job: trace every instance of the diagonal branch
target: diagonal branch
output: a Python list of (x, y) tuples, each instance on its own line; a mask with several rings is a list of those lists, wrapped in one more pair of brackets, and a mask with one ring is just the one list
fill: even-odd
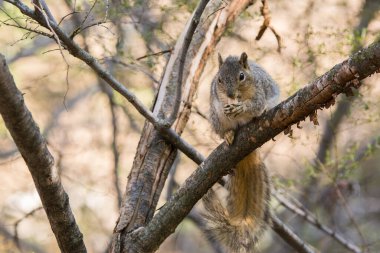
[(288, 227), (276, 216), (272, 214), (271, 217), (272, 226), (271, 226), (274, 231), (299, 253), (312, 253), (316, 252), (314, 250), (310, 248), (310, 246), (303, 241)]
[(335, 240), (343, 246), (348, 250), (352, 252), (358, 253), (362, 252), (359, 247), (350, 242), (337, 232), (323, 224), (316, 218), (313, 214), (303, 207), (299, 207), (294, 204), (283, 196), (277, 192), (276, 192), (272, 194), (274, 195), (274, 197), (285, 207), (294, 213), (304, 218), (305, 220), (319, 229)]
[(17, 88), (6, 64), (4, 56), (0, 55), (0, 113), (4, 120), (5, 124), (25, 161), (33, 178), (36, 188), (38, 192), (61, 251), (66, 253), (75, 252), (86, 252), (82, 234), (77, 225), (73, 214), (70, 207), (68, 196), (61, 183), (57, 168), (54, 163), (54, 159), (47, 148), (46, 143), (41, 133), (30, 112), (25, 105), (23, 95)]
[(151, 246), (157, 247), (163, 241), (174, 231), (176, 227), (189, 212), (199, 199), (206, 193), (208, 189), (224, 175), (239, 161), (247, 155), (283, 131), (291, 129), (291, 126), (304, 120), (309, 116), (315, 120), (317, 110), (333, 105), (336, 96), (343, 92), (360, 86), (360, 80), (379, 71), (380, 63), (380, 41), (375, 43), (353, 55), (348, 59), (334, 67), (322, 76), (300, 90), (277, 106), (240, 129), (236, 134), (234, 145), (228, 146), (225, 142), (218, 146), (210, 155), (186, 181), (167, 203), (158, 212), (147, 226), (129, 234), (126, 240), (130, 242), (135, 240), (135, 244), (139, 244), (147, 252), (154, 250)]

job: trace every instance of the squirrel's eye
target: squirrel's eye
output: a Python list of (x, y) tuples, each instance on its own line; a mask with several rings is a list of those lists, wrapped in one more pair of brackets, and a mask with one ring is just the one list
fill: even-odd
[(239, 80), (242, 81), (245, 79), (245, 76), (243, 72), (240, 72), (239, 76)]

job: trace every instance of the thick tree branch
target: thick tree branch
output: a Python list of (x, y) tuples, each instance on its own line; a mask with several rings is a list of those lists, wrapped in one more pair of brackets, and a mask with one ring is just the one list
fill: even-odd
[(0, 55), (0, 112), (4, 120), (5, 124), (18, 148), (26, 163), (33, 178), (37, 190), (39, 194), (51, 226), (62, 252), (86, 252), (83, 237), (77, 225), (69, 204), (69, 199), (61, 183), (57, 168), (54, 163), (54, 159), (47, 148), (46, 143), (37, 125), (34, 121), (30, 112), (25, 106), (23, 95), (17, 88), (6, 64), (4, 56)]
[[(378, 71), (380, 66), (380, 41), (375, 43), (353, 55), (348, 59), (334, 67), (322, 76), (300, 90), (289, 98), (240, 129), (237, 133), (233, 145), (229, 146), (224, 142), (214, 150), (210, 155), (186, 181), (167, 203), (158, 212), (147, 226), (129, 234), (129, 240), (136, 240), (135, 244), (140, 244), (146, 252), (151, 252), (169, 235), (174, 231), (176, 227), (189, 212), (198, 200), (206, 193), (208, 189), (224, 175), (239, 161), (251, 152), (273, 138), (278, 134), (285, 130), (289, 131), (292, 125), (304, 120), (309, 116), (315, 121), (317, 110), (332, 105), (337, 95), (360, 85), (359, 81)], [(151, 248), (151, 244), (156, 247)]]

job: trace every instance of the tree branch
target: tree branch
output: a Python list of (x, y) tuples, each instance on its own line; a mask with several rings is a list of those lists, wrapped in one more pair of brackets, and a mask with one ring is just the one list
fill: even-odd
[(272, 214), (271, 216), (272, 228), (277, 234), (281, 237), (292, 247), (300, 253), (314, 253), (315, 251), (313, 250), (304, 242), (289, 228), (283, 223), (281, 221), (279, 218)]
[(54, 159), (50, 153), (36, 123), (34, 121), (30, 112), (25, 105), (23, 95), (16, 87), (12, 76), (7, 66), (4, 56), (0, 55), (0, 112), (4, 120), (5, 124), (25, 161), (33, 178), (37, 190), (39, 194), (51, 226), (62, 252), (86, 252), (82, 234), (77, 225), (69, 204), (69, 198), (61, 183), (57, 168), (54, 164)]
[(320, 223), (320, 222), (314, 215), (304, 208), (297, 207), (284, 197), (276, 192), (272, 193), (275, 197), (281, 204), (292, 212), (302, 217), (308, 222), (335, 240), (343, 246), (350, 251), (357, 253), (361, 253), (362, 252), (360, 248), (348, 241), (335, 231), (325, 225)]

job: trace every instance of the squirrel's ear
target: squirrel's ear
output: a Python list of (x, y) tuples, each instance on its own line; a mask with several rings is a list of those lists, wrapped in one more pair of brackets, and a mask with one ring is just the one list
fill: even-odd
[(218, 55), (219, 68), (222, 66), (223, 62), (222, 56), (221, 56), (219, 52)]
[(241, 55), (239, 62), (242, 67), (244, 68), (248, 68), (248, 57), (246, 53), (244, 51)]

